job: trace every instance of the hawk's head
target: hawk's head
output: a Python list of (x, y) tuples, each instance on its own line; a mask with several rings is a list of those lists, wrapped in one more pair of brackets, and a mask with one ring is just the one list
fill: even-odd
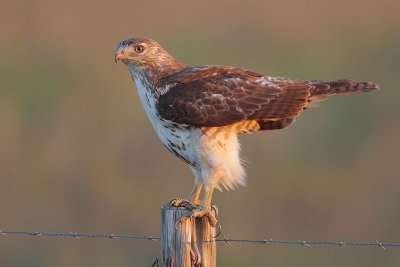
[(181, 63), (174, 58), (155, 41), (148, 38), (130, 38), (119, 43), (116, 48), (115, 59), (116, 62), (121, 61), (128, 66), (129, 71), (133, 74), (140, 74), (155, 81), (165, 75), (167, 75), (183, 69), (187, 66)]
[(117, 46), (115, 56), (115, 61), (117, 62), (120, 60), (128, 65), (132, 64), (139, 67), (141, 66), (158, 65), (164, 61), (173, 59), (171, 55), (167, 52), (155, 41), (151, 39), (147, 38), (131, 38), (120, 42)]

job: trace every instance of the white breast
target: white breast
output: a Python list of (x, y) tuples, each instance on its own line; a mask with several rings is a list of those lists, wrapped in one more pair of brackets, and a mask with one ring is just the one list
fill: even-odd
[(157, 102), (152, 94), (143, 83), (141, 77), (136, 76), (134, 70), (131, 70), (140, 100), (147, 115), (157, 134), (161, 141), (167, 149), (190, 165), (197, 179), (202, 179), (205, 184), (219, 188), (232, 188), (236, 185), (245, 183), (245, 174), (239, 156), (240, 147), (237, 138), (237, 133), (234, 127), (219, 127), (204, 129), (187, 125), (177, 124), (160, 118), (157, 113)]
[(177, 124), (160, 118), (157, 113), (156, 100), (150, 91), (148, 91), (140, 78), (134, 76), (134, 80), (140, 100), (144, 110), (147, 115), (159, 138), (166, 148), (187, 163), (193, 166), (197, 164), (197, 159), (196, 152), (193, 146), (192, 141), (193, 127)]

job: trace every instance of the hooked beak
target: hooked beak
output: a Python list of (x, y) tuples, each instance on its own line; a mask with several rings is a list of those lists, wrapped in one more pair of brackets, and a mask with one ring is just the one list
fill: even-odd
[(124, 51), (119, 51), (115, 53), (115, 62), (118, 63), (118, 61), (123, 59), (125, 58)]

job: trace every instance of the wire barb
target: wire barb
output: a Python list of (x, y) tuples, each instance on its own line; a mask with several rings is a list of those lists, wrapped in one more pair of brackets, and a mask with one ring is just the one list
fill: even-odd
[(381, 247), (381, 248), (385, 250), (386, 249), (383, 245), (383, 243), (382, 243), (377, 240), (376, 241), (377, 245)]
[(151, 266), (152, 267), (162, 267), (162, 266), (159, 261), (157, 257), (154, 262)]
[(310, 246), (310, 244), (309, 244), (305, 241), (300, 241), (299, 239), (298, 243), (299, 241), (299, 244), (306, 246)]

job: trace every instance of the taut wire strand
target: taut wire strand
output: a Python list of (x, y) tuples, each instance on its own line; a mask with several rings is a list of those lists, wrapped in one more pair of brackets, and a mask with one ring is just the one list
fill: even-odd
[[(296, 241), (283, 240), (267, 239), (259, 239), (255, 240), (249, 239), (234, 239), (223, 237), (225, 238), (218, 238), (214, 240), (208, 240), (202, 242), (216, 242), (237, 243), (242, 243), (271, 244), (292, 245), (309, 246), (339, 246), (346, 247), (344, 246), (373, 247), (378, 247), (385, 249), (388, 247), (400, 247), (400, 243), (384, 243), (377, 240), (374, 242), (355, 242), (351, 241), (347, 242), (339, 241), (304, 241), (300, 240)], [(49, 232), (27, 231), (16, 231), (0, 230), (0, 235), (8, 235), (31, 236), (40, 237), (38, 236), (61, 237), (90, 238), (119, 239), (138, 239), (155, 241), (159, 241), (160, 237), (156, 236), (144, 235), (111, 234), (107, 234), (99, 233), (92, 234), (69, 232)]]

